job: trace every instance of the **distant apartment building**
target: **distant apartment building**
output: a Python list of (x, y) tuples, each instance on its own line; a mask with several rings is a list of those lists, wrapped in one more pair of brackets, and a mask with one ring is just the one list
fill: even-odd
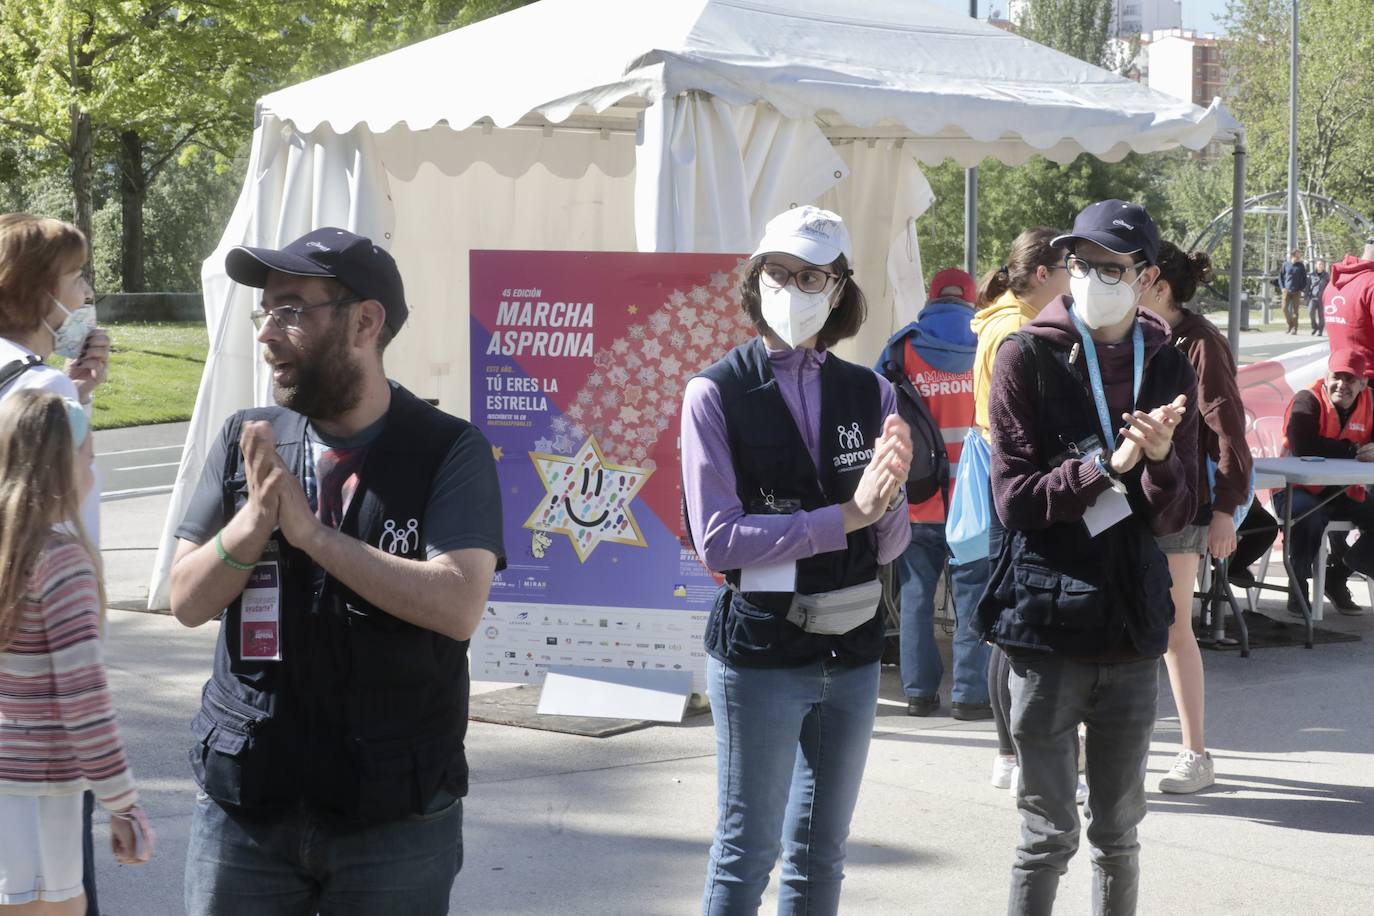
[(1155, 31), (1140, 36), (1140, 49), (1130, 75), (1163, 93), (1205, 107), (1223, 93), (1223, 79), (1220, 56), (1220, 40), (1213, 34), (1175, 28)]
[[(1158, 30), (1182, 28), (1182, 0), (1111, 0), (1111, 23), (1109, 34), (1113, 37), (1129, 37)], [(1022, 21), (1031, 0), (1010, 0), (1008, 18), (1019, 25)]]

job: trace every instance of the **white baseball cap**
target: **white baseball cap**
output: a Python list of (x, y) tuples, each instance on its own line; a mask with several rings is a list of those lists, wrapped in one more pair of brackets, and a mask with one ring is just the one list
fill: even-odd
[(850, 235), (841, 217), (830, 211), (808, 205), (790, 209), (774, 217), (767, 223), (763, 237), (756, 248), (753, 257), (771, 252), (786, 253), (816, 265), (829, 265), (842, 253), (852, 268), (853, 256)]

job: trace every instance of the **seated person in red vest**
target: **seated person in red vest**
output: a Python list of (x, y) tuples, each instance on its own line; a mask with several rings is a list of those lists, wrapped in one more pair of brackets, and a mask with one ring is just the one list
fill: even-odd
[[(961, 269), (942, 269), (932, 279), (928, 300), (917, 320), (897, 334), (883, 352), (889, 353), (893, 342), (904, 340), (902, 363), (905, 373), (940, 428), (951, 466), (957, 463), (962, 443), (974, 417), (972, 371), (977, 339), (970, 329), (976, 295), (973, 278)], [(898, 561), (901, 583), (900, 657), (901, 676), (910, 716), (929, 716), (940, 708), (938, 689), (945, 671), (934, 633), (934, 604), (937, 586), (950, 556), (944, 535), (949, 492), (940, 492), (919, 504), (908, 506), (913, 539)], [(970, 720), (991, 718), (987, 682), (988, 648), (967, 625), (987, 577), (987, 558), (951, 567), (952, 593), (956, 622), (953, 640), (953, 681), (950, 713), (957, 719)]]
[[(1332, 353), (1325, 377), (1294, 396), (1286, 414), (1284, 447), (1287, 453), (1298, 456), (1315, 456), (1374, 462), (1374, 398), (1368, 388), (1366, 359), (1361, 352), (1347, 349)], [(1341, 613), (1359, 614), (1363, 611), (1354, 603), (1346, 582), (1351, 571), (1374, 577), (1374, 505), (1363, 486), (1355, 486), (1293, 526), (1291, 553), (1296, 576), (1293, 588), (1305, 591), (1326, 524), (1333, 520), (1354, 522), (1362, 537), (1348, 549), (1333, 539), (1333, 549), (1324, 591)], [(1310, 510), (1325, 495), (1320, 487), (1294, 487), (1293, 512), (1294, 518)], [(1290, 596), (1288, 606), (1290, 613), (1301, 616), (1295, 597)], [(1274, 499), (1281, 518), (1283, 510), (1283, 494)]]

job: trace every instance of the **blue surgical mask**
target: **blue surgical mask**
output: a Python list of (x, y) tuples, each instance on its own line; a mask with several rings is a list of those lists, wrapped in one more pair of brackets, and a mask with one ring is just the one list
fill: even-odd
[(43, 322), (54, 338), (53, 353), (68, 359), (74, 359), (80, 356), (87, 338), (97, 325), (96, 308), (91, 305), (85, 305), (74, 311), (68, 309), (56, 297), (49, 294), (51, 299), (66, 313), (66, 317), (59, 327), (55, 329)]

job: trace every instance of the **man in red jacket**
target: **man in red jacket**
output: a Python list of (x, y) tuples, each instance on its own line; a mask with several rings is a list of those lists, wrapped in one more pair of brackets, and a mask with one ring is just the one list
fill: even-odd
[(1360, 257), (1350, 255), (1331, 267), (1330, 280), (1323, 293), (1322, 302), (1332, 353), (1348, 349), (1359, 350), (1370, 364), (1374, 364), (1374, 236), (1367, 240)]

